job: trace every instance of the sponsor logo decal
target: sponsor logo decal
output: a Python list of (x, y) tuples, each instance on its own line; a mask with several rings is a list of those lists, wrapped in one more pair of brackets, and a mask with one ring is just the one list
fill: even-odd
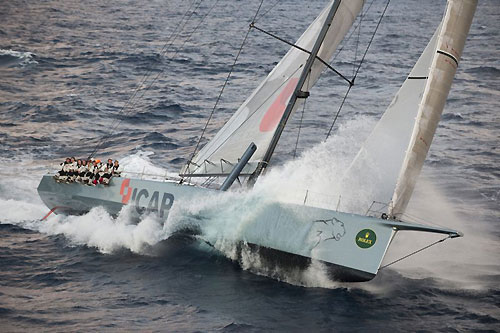
[(129, 202), (133, 189), (129, 186), (130, 182), (130, 179), (124, 179), (121, 186), (120, 190), (120, 194), (122, 197), (122, 201), (120, 201), (124, 204), (126, 204)]
[(331, 219), (327, 219), (317, 220), (313, 221), (313, 223), (317, 223), (316, 228), (316, 233), (317, 241), (313, 248), (317, 246), (322, 242), (329, 240), (339, 241), (346, 233), (345, 227), (343, 222), (333, 216)]
[(146, 212), (154, 212), (158, 213), (159, 217), (163, 219), (165, 211), (168, 211), (172, 207), (174, 200), (173, 194), (167, 192), (161, 193), (158, 191), (154, 191), (151, 193), (146, 189), (134, 188), (130, 186), (130, 179), (124, 179), (119, 192), (122, 197), (121, 203), (128, 204), (129, 202), (135, 206), (136, 210), (139, 214)]
[(361, 248), (369, 248), (373, 246), (375, 244), (376, 240), (376, 236), (375, 232), (369, 229), (362, 229), (356, 236), (355, 241), (357, 245)]
[(293, 93), (295, 89), (298, 82), (298, 78), (291, 78), (283, 89), (266, 112), (260, 123), (259, 128), (260, 132), (267, 132), (275, 129), (276, 126), (280, 120), (286, 108), (288, 101)]

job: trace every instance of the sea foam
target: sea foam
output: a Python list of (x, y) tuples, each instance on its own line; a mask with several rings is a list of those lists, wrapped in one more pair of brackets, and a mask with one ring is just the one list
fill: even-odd
[[(198, 197), (176, 200), (166, 220), (161, 222), (156, 215), (143, 215), (137, 224), (130, 214), (130, 207), (124, 207), (117, 217), (111, 217), (102, 207), (96, 207), (83, 216), (60, 216), (52, 215), (44, 221), (39, 220), (48, 210), (41, 202), (35, 190), (42, 173), (40, 167), (21, 179), (13, 175), (1, 179), (0, 187), (11, 189), (0, 193), (0, 208), (4, 213), (3, 223), (10, 223), (51, 235), (63, 234), (73, 246), (82, 245), (91, 246), (104, 254), (125, 249), (141, 254), (150, 254), (149, 249), (179, 231), (188, 228), (197, 230), (199, 239), (212, 245), (226, 257), (233, 260), (239, 259), (244, 269), (297, 285), (332, 288), (346, 286), (329, 280), (322, 265), (316, 261), (305, 271), (280, 271), (279, 267), (274, 268), (264, 267), (257, 256), (243, 246), (241, 254), (238, 247), (248, 234), (266, 236), (268, 231), (255, 222), (255, 212), (277, 199), (287, 202), (303, 203), (305, 191), (311, 195), (317, 194), (326, 201), (312, 200), (311, 204), (331, 208), (339, 205), (338, 197), (334, 194), (343, 192), (336, 182), (348, 166), (360, 144), (357, 132), (364, 131), (374, 123), (368, 119), (359, 118), (342, 127), (332, 138), (303, 153), (300, 157), (272, 170), (260, 179), (254, 188), (248, 191), (237, 189), (202, 198)], [(486, 236), (482, 237), (478, 228), (457, 218), (445, 197), (433, 185), (425, 181), (424, 173), (409, 208), (410, 213), (430, 221), (441, 218), (443, 226), (464, 231), (467, 238), (449, 241), (434, 248), (390, 267), (410, 278), (431, 277), (456, 283), (465, 283), (470, 287), (482, 286), (473, 277), (457, 269), (462, 264), (485, 265), (499, 254)], [(408, 232), (400, 232), (396, 236), (384, 264), (429, 243), (435, 239), (434, 235)], [(119, 159), (122, 166), (135, 173), (163, 177), (173, 172), (157, 166), (150, 159), (152, 152), (140, 152)], [(349, 206), (361, 212), (367, 208), (340, 201), (340, 207)], [(374, 291), (380, 288), (376, 279), (365, 286)], [(483, 244), (491, 244), (490, 250), (486, 251)], [(295, 244), (299, 247), (305, 244)]]
[(9, 64), (16, 63), (22, 66), (25, 66), (31, 64), (39, 64), (35, 59), (36, 55), (31, 52), (26, 52), (16, 51), (9, 49), (0, 49), (0, 65), (5, 64)]

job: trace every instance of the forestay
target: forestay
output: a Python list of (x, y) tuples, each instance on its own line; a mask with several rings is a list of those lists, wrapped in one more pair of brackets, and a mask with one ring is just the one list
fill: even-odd
[[(227, 175), (251, 142), (257, 144), (257, 150), (243, 170), (241, 174), (251, 174), (265, 155), (290, 98), (296, 88), (309, 54), (296, 48), (292, 47), (267, 77), (254, 91), (216, 135), (213, 139), (206, 144), (193, 159), (191, 163), (182, 169), (181, 175), (190, 176)], [(331, 58), (335, 50), (350, 28), (361, 9), (364, 1), (360, 0), (341, 1), (317, 56), (326, 61)], [(321, 29), (325, 25), (328, 12), (336, 2), (332, 1), (321, 13), (297, 41), (296, 45), (306, 50), (311, 50)], [(316, 82), (325, 67), (320, 61), (316, 59), (306, 80), (301, 90), (307, 93)], [(293, 108), (292, 113), (301, 105), (299, 101)]]
[(470, 28), (478, 0), (449, 0), (438, 39), (437, 47), (433, 60), (429, 77), (419, 109), (409, 146), (401, 169), (389, 212), (390, 216), (398, 218), (404, 213), (409, 201), (430, 146), (444, 107), (464, 46)]

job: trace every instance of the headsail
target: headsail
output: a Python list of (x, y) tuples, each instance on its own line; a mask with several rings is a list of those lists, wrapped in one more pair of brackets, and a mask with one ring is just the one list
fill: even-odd
[(464, 46), (472, 21), (478, 0), (449, 0), (443, 21), (429, 76), (417, 117), (408, 149), (401, 169), (389, 212), (390, 217), (398, 217), (404, 213), (413, 191), (418, 176), (421, 170), (442, 113)]
[(441, 28), (439, 24), (434, 34), (405, 81), (377, 124), (364, 143), (348, 169), (343, 176), (339, 190), (343, 197), (343, 202), (353, 207), (343, 207), (348, 211), (352, 211), (356, 208), (366, 209), (373, 201), (386, 202), (390, 200), (395, 188), (399, 173), (402, 164), (411, 138), (411, 134), (418, 111), (419, 104), (423, 95), (437, 43), (437, 36)]
[[(205, 145), (193, 159), (191, 164), (186, 166), (182, 169), (181, 174), (186, 176), (193, 175), (227, 175), (234, 164), (252, 141), (257, 145), (257, 150), (241, 174), (251, 174), (264, 157), (292, 94), (295, 91), (309, 54), (296, 48), (292, 47), (284, 57), (261, 84), (253, 92), (210, 142)], [(325, 24), (329, 13), (333, 6), (338, 6), (322, 45), (318, 53), (318, 58), (328, 61), (352, 25), (363, 5), (364, 0), (344, 1), (335, 0), (328, 5), (297, 41), (296, 45), (306, 50), (311, 50), (322, 28)], [(315, 60), (307, 78), (300, 90), (307, 92), (316, 82), (325, 66), (319, 61)], [(295, 103), (292, 113), (299, 107), (300, 103)]]

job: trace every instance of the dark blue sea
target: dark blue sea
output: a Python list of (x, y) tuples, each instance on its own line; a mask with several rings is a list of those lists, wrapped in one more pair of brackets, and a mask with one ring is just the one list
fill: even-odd
[[(99, 207), (83, 216), (55, 216), (39, 221), (48, 211), (35, 191), (42, 176), (68, 156), (86, 157), (103, 142), (96, 157), (119, 159), (124, 168), (150, 174), (175, 174), (191, 156), (260, 1), (204, 0), (39, 1), (1, 0), (0, 13), (0, 332), (147, 331), (184, 332), (372, 332), (493, 332), (500, 330), (500, 1), (480, 0), (449, 98), (409, 210), (430, 223), (464, 231), (465, 237), (444, 242), (381, 271), (374, 280), (366, 283), (335, 283), (315, 269), (287, 275), (261, 269), (258, 262), (238, 263), (232, 259), (232, 248), (212, 247), (197, 239), (174, 235), (175, 223), (147, 216), (137, 224), (130, 222), (126, 213), (113, 218)], [(347, 87), (337, 75), (327, 71), (310, 94), (304, 113), (297, 112), (291, 120), (272, 160), (278, 174), (299, 173), (317, 183), (347, 166), (403, 82), (442, 18), (446, 1), (392, 0), (328, 142), (323, 142)], [(252, 29), (201, 144), (210, 139), (287, 51), (288, 45)], [(326, 4), (326, 0), (264, 0), (255, 24), (289, 41), (295, 41)], [(362, 25), (344, 43), (331, 64), (350, 77), (365, 49), (386, 1), (367, 1)], [(385, 260), (385, 264), (436, 240), (430, 235), (410, 235), (398, 235)], [(251, 205), (245, 211), (220, 211), (223, 233), (238, 233)], [(135, 91), (129, 107), (122, 110)]]

